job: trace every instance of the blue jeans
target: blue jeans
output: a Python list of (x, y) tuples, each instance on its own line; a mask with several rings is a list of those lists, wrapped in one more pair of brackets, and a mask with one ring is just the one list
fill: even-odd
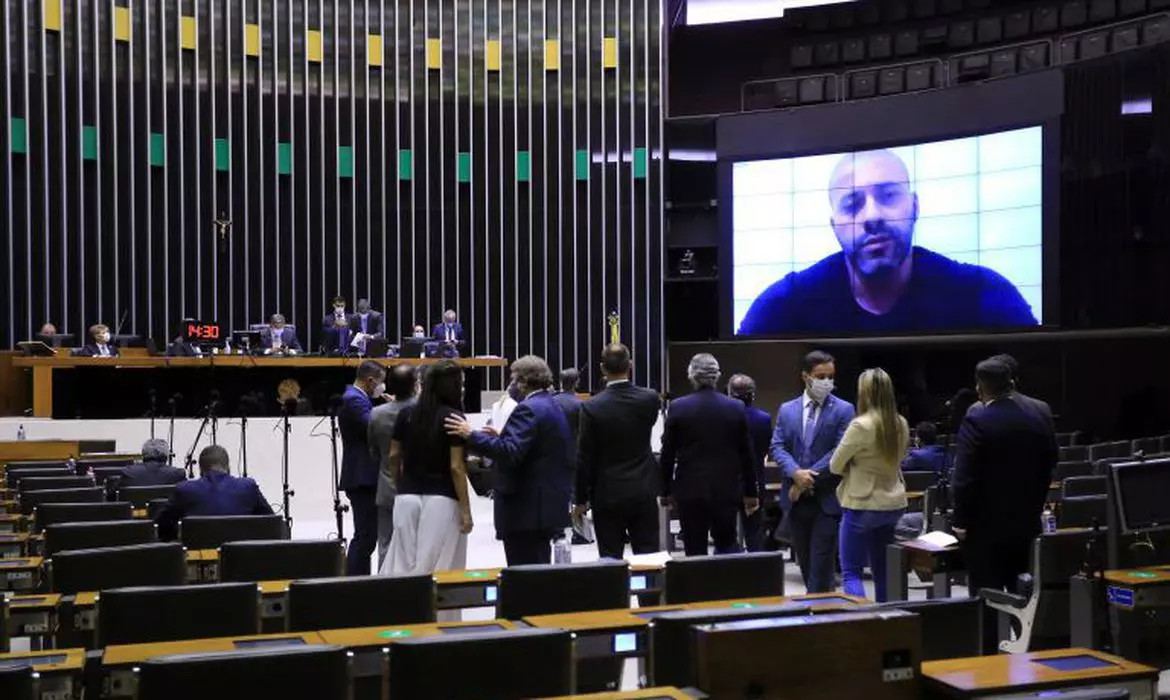
[(886, 602), (886, 547), (894, 541), (895, 527), (903, 511), (876, 511), (843, 509), (839, 538), (839, 551), (844, 590), (846, 594), (864, 597), (865, 591), (862, 579), (862, 570), (866, 564), (870, 565), (874, 580), (876, 602)]

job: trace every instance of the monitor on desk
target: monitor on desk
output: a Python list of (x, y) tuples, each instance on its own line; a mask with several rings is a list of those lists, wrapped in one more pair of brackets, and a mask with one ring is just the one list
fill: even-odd
[(119, 348), (139, 348), (146, 347), (145, 341), (142, 336), (135, 334), (121, 334), (119, 335), (114, 335), (111, 342)]
[(1170, 529), (1170, 498), (1165, 497), (1170, 491), (1170, 458), (1142, 461), (1132, 461), (1109, 465), (1118, 523), (1122, 534), (1153, 530)]
[(68, 333), (57, 333), (55, 334), (37, 334), (33, 336), (33, 340), (40, 341), (53, 348), (71, 347), (75, 341), (74, 334)]
[(429, 339), (425, 338), (405, 337), (402, 341), (399, 351), (399, 357), (404, 358), (420, 358), (424, 356), (425, 346)]
[(32, 341), (22, 341), (17, 343), (17, 346), (25, 356), (46, 357), (54, 356), (57, 354), (54, 348), (42, 341), (38, 340)]
[(234, 348), (243, 349), (249, 351), (258, 351), (262, 350), (262, 345), (261, 332), (257, 330), (250, 330), (239, 330), (233, 331), (231, 340)]

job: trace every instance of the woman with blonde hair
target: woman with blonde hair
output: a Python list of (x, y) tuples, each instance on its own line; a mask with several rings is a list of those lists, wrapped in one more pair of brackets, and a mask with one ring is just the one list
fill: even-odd
[(845, 594), (865, 596), (861, 570), (868, 563), (873, 574), (876, 600), (883, 603), (886, 598), (886, 547), (893, 542), (895, 527), (907, 504), (906, 492), (900, 466), (906, 454), (909, 437), (908, 422), (897, 413), (894, 387), (891, 378), (883, 369), (877, 368), (864, 371), (858, 379), (858, 415), (850, 424), (831, 458), (830, 470), (843, 478), (836, 491), (843, 511), (839, 537), (839, 552)]

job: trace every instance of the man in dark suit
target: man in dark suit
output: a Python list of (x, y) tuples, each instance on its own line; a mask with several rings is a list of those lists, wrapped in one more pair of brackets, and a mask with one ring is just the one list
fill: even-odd
[(348, 326), (352, 333), (357, 348), (365, 355), (367, 343), (371, 340), (383, 337), (383, 315), (370, 307), (368, 300), (360, 297), (356, 304), (355, 313), (348, 320)]
[(186, 472), (180, 468), (169, 466), (170, 450), (168, 443), (160, 439), (149, 439), (141, 447), (142, 461), (125, 467), (117, 477), (106, 481), (107, 490), (112, 493), (115, 488), (177, 484), (186, 480)]
[(696, 391), (672, 402), (666, 416), (660, 456), (662, 480), (661, 493), (663, 505), (676, 507), (680, 522), (686, 556), (699, 556), (708, 554), (708, 537), (713, 538), (716, 554), (739, 552), (736, 531), (736, 519), (741, 508), (750, 515), (759, 508), (759, 486), (743, 403), (714, 391), (720, 375), (719, 363), (711, 354), (699, 353), (692, 358), (688, 368), (688, 375)]
[(572, 487), (574, 447), (567, 419), (548, 391), (552, 383), (552, 374), (545, 360), (535, 356), (524, 356), (511, 364), (511, 376), (523, 398), (510, 416), (502, 432), (496, 436), (492, 430), (473, 431), (465, 420), (452, 417), (445, 419), (448, 433), (465, 439), (469, 450), (491, 457), (494, 461), (494, 518), (497, 538), (503, 541), (508, 566), (549, 563), (551, 559), (551, 539), (570, 525), (569, 508)]
[(95, 324), (88, 329), (92, 340), (76, 351), (75, 355), (82, 357), (119, 357), (119, 351), (117, 347), (110, 344), (111, 338), (108, 326), (101, 324)]
[(166, 506), (155, 516), (160, 538), (165, 541), (177, 539), (179, 521), (189, 516), (273, 515), (273, 510), (254, 480), (246, 477), (238, 478), (230, 474), (228, 452), (220, 445), (210, 445), (201, 451), (199, 457), (200, 478), (179, 483)]
[(919, 446), (909, 451), (902, 465), (902, 471), (907, 472), (931, 472), (940, 477), (945, 472), (946, 456), (944, 448), (937, 444), (937, 427), (933, 422), (923, 421), (916, 426), (915, 431)]
[(564, 411), (574, 438), (578, 436), (580, 410), (582, 402), (576, 394), (580, 375), (576, 369), (569, 368), (561, 371), (560, 376), (560, 391), (553, 394), (553, 398)]
[(659, 415), (660, 399), (656, 392), (630, 383), (631, 360), (629, 349), (619, 343), (606, 346), (602, 354), (601, 370), (606, 380), (606, 388), (580, 406), (574, 515), (579, 520), (591, 506), (599, 556), (603, 558), (622, 559), (627, 536), (634, 554), (654, 553), (660, 550), (658, 521), (656, 465), (651, 449), (651, 433)]
[[(742, 374), (735, 374), (728, 381), (728, 395), (744, 404), (750, 438), (753, 450), (753, 463), (756, 469), (756, 480), (762, 490), (759, 495), (762, 499), (765, 481), (764, 468), (772, 436), (772, 417), (766, 412), (753, 406), (755, 397), (756, 385), (752, 377)], [(761, 551), (763, 547), (763, 512), (758, 510), (750, 515), (745, 512), (740, 513), (743, 535), (747, 550), (751, 552)]]
[(324, 315), (322, 322), (322, 352), (329, 354), (347, 354), (354, 339), (354, 331), (351, 325), (351, 317), (346, 311), (346, 299), (341, 296), (337, 296), (332, 299), (331, 311)]
[(277, 354), (297, 355), (303, 350), (296, 335), (295, 330), (287, 326), (285, 318), (282, 314), (276, 313), (270, 317), (269, 327), (261, 330), (261, 345), (266, 355)]
[[(961, 538), (972, 594), (983, 588), (1001, 590), (1014, 589), (1018, 576), (1028, 570), (1030, 545), (1041, 532), (1040, 519), (1059, 452), (1054, 431), (1041, 414), (1011, 396), (1013, 389), (1011, 369), (1000, 360), (988, 359), (976, 366), (976, 384), (984, 408), (969, 413), (961, 425), (957, 439), (954, 470), (951, 489), (954, 507), (952, 523), (956, 535)], [(998, 644), (997, 615), (987, 606), (984, 621), (984, 654), (996, 653)]]
[(443, 357), (459, 357), (465, 344), (464, 329), (457, 319), (457, 313), (449, 308), (444, 314), (444, 321), (433, 328), (432, 337), (432, 342), (436, 343), (438, 354)]
[(833, 590), (838, 526), (842, 513), (835, 491), (840, 480), (828, 468), (831, 457), (855, 413), (852, 405), (832, 395), (835, 385), (835, 359), (826, 352), (814, 351), (804, 357), (802, 374), (805, 390), (801, 395), (783, 404), (778, 412), (770, 449), (771, 457), (781, 468), (783, 475), (780, 494), (780, 504), (787, 522), (793, 547), (808, 593), (824, 593)]
[(385, 392), (385, 367), (377, 362), (367, 359), (359, 365), (354, 383), (346, 388), (342, 396), (337, 418), (342, 445), (341, 475), (339, 489), (345, 491), (351, 507), (353, 530), (347, 556), (347, 575), (368, 575), (371, 570), (371, 559), (377, 544), (377, 517), (376, 494), (380, 463), (372, 458), (368, 440), (370, 417), (373, 407), (373, 400), (380, 400)]
[[(997, 361), (1003, 364), (1008, 370), (1011, 378), (1012, 390), (1009, 395), (1011, 399), (1030, 411), (1044, 420), (1049, 427), (1055, 432), (1055, 421), (1050, 406), (1044, 401), (1024, 394), (1019, 391), (1020, 379), (1018, 361), (1012, 356), (1008, 354), (997, 354), (987, 359)], [(972, 404), (968, 409), (968, 414), (983, 407), (983, 402), (979, 401)]]

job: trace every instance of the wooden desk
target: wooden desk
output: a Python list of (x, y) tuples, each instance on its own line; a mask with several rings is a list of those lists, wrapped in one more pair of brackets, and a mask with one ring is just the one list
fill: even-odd
[(648, 700), (694, 700), (692, 696), (676, 688), (666, 687), (657, 687), (631, 691), (582, 694), (557, 698), (548, 698), (544, 700), (635, 700), (639, 699)]
[(20, 558), (29, 554), (29, 535), (26, 533), (0, 533), (0, 559)]
[(0, 441), (0, 473), (2, 473), (2, 468), (13, 461), (54, 460), (66, 460), (72, 457), (77, 457), (80, 453), (80, 447), (78, 441), (72, 440), (10, 440)]
[(0, 559), (0, 590), (28, 590), (35, 589), (40, 582), (43, 559), (39, 557), (27, 557), (18, 559)]
[(8, 622), (9, 637), (31, 637), (34, 650), (43, 646), (43, 640), (55, 634), (58, 626), (58, 608), (61, 598), (59, 594), (35, 594), (10, 597), (10, 616)]
[(0, 534), (24, 532), (27, 529), (26, 524), (27, 520), (24, 516), (17, 513), (0, 515)]
[[(922, 668), (926, 697), (964, 699), (991, 695), (1024, 693), (1048, 690), (1094, 687), (1126, 688), (1131, 694), (1131, 700), (1154, 700), (1157, 696), (1158, 670), (1131, 662), (1122, 658), (1083, 648), (1069, 649), (924, 662)], [(1082, 657), (1099, 667), (1080, 670), (1061, 670), (1044, 665), (1042, 661), (1067, 657)]]
[[(22, 357), (13, 359), (12, 367), (31, 371), (33, 376), (32, 408), (34, 417), (53, 418), (53, 383), (55, 370), (91, 367), (141, 368), (208, 368), (249, 369), (258, 367), (281, 368), (356, 368), (363, 360), (359, 358), (317, 357), (274, 357), (231, 355), (215, 355), (200, 357), (134, 357), (130, 356), (114, 358), (50, 357)], [(508, 360), (501, 358), (457, 358), (457, 363), (466, 368), (507, 367)], [(386, 366), (397, 364), (432, 364), (440, 360), (416, 358), (382, 358), (376, 360)], [(33, 459), (39, 457), (13, 457), (10, 459)], [(6, 461), (0, 451), (0, 462)], [(78, 454), (75, 447), (73, 455)]]
[(951, 596), (950, 572), (966, 570), (961, 547), (957, 544), (946, 547), (936, 547), (917, 540), (892, 544), (887, 547), (887, 598), (891, 601), (908, 600), (908, 575), (912, 570), (923, 577), (932, 579), (932, 587), (928, 594), (929, 598), (946, 598)]
[[(497, 600), (499, 568), (440, 571), (434, 574), (437, 591), (437, 607), (441, 610), (445, 610), (495, 606)], [(660, 594), (663, 586), (663, 567), (637, 565), (630, 567), (630, 594)]]
[(114, 645), (105, 648), (102, 655), (103, 672), (107, 677), (108, 697), (123, 697), (132, 696), (134, 691), (133, 667), (151, 658), (180, 654), (228, 652), (240, 649), (239, 643), (256, 642), (267, 642), (278, 644), (283, 640), (300, 640), (300, 644), (315, 645), (325, 644), (321, 635), (315, 632), (202, 639), (130, 645)]
[(187, 561), (188, 583), (194, 583), (215, 582), (218, 577), (218, 550), (188, 550), (186, 554)]
[(17, 502), (11, 498), (6, 500), (0, 500), (0, 515), (19, 513), (18, 509)]
[(1170, 569), (1160, 567), (1143, 569), (1121, 570), (1109, 570), (1104, 572), (1103, 577), (1105, 581), (1107, 599), (1112, 607), (1130, 610), (1137, 608), (1150, 608), (1170, 606)]
[(82, 679), (85, 662), (85, 649), (62, 649), (60, 650), (36, 651), (5, 654), (0, 654), (0, 664), (8, 665), (14, 663), (30, 667), (40, 675), (40, 698), (82, 698), (83, 683)]

